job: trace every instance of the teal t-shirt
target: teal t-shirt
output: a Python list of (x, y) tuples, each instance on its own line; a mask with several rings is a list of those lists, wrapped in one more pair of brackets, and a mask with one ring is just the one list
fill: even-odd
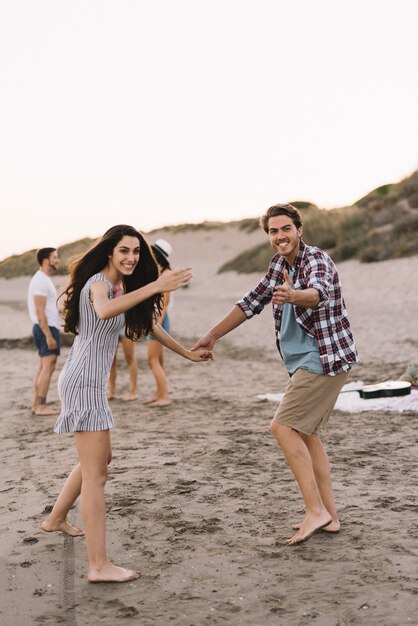
[[(294, 305), (288, 304), (284, 304), (282, 313), (280, 333), (280, 350), (286, 367), (290, 374), (293, 374), (297, 369), (302, 368), (317, 374), (324, 374), (317, 341), (314, 337), (309, 336), (296, 321)], [(294, 272), (291, 268), (289, 274), (292, 279)]]

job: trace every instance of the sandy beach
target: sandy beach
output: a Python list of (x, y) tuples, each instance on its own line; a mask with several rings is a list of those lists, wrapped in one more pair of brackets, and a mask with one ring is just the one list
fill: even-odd
[[(283, 392), (288, 377), (274, 345), (273, 322), (270, 307), (217, 344), (213, 363), (192, 364), (170, 353), (165, 353), (173, 404), (164, 410), (142, 406), (153, 390), (153, 379), (147, 365), (145, 341), (137, 346), (140, 400), (129, 403), (116, 399), (111, 404), (117, 425), (112, 434), (113, 454), (107, 493), (109, 554), (117, 564), (141, 569), (141, 578), (125, 585), (87, 583), (85, 541), (42, 532), (39, 526), (76, 459), (72, 437), (53, 434), (54, 418), (31, 416), (32, 380), (37, 362), (26, 305), (27, 277), (0, 281), (1, 414), (3, 423), (1, 445), (3, 476), (0, 504), (0, 623), (18, 626), (41, 624), (80, 626), (139, 623), (144, 626), (236, 625), (241, 626), (321, 626), (417, 624), (418, 607), (418, 445), (416, 413), (387, 411), (360, 413), (333, 412), (325, 438), (332, 464), (336, 497), (342, 520), (342, 532), (332, 536), (319, 532), (305, 544), (290, 548), (282, 542), (292, 534), (291, 524), (302, 517), (301, 502), (292, 475), (268, 429), (275, 405), (257, 400), (257, 394)], [(346, 302), (362, 362), (350, 376), (368, 383), (398, 378), (409, 363), (418, 363), (418, 290), (413, 287), (418, 275), (418, 257), (368, 264), (349, 261), (338, 265)], [(262, 230), (249, 234), (229, 226), (223, 230), (153, 233), (152, 241), (163, 235), (174, 246), (173, 265), (193, 265), (193, 285), (175, 294), (171, 316), (173, 335), (189, 347), (242, 296), (261, 276), (216, 273), (222, 263), (265, 239)], [(52, 383), (48, 401), (58, 401), (56, 381), (70, 348), (64, 347)], [(128, 375), (120, 352), (117, 391), (121, 395), (128, 387)], [(72, 513), (72, 521), (81, 525), (78, 504)], [(63, 277), (53, 278), (58, 287)]]

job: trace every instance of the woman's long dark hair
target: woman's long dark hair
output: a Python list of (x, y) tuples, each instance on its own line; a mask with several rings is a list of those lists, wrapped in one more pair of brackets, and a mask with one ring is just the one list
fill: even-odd
[[(134, 228), (127, 225), (117, 225), (109, 229), (87, 252), (73, 260), (69, 266), (70, 284), (61, 296), (65, 296), (64, 307), (64, 331), (78, 335), (80, 293), (89, 278), (105, 268), (114, 249), (124, 236), (137, 237), (140, 243), (140, 256), (139, 261), (132, 275), (124, 277), (125, 293), (131, 292), (156, 280), (159, 275), (158, 267), (150, 247), (143, 235)], [(160, 314), (163, 302), (160, 293), (138, 304), (125, 313), (126, 323), (125, 332), (126, 336), (134, 341), (138, 341), (141, 336), (149, 334), (156, 318)]]

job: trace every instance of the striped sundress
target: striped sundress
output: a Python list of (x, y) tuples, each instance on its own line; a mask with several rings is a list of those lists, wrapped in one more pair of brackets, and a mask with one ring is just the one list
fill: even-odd
[(58, 389), (61, 401), (61, 412), (56, 422), (54, 430), (57, 433), (67, 433), (77, 431), (100, 431), (109, 429), (114, 427), (113, 417), (107, 399), (107, 389), (110, 370), (117, 346), (119, 334), (125, 323), (125, 315), (122, 314), (104, 321), (97, 316), (90, 298), (90, 286), (97, 281), (103, 281), (109, 286), (109, 299), (114, 299), (113, 286), (102, 274), (98, 273), (91, 277), (86, 283), (80, 293), (78, 334), (75, 338), (67, 360), (59, 377), (58, 384)]

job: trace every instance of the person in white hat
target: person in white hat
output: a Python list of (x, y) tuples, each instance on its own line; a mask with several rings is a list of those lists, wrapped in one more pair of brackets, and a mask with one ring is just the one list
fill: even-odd
[[(144, 403), (152, 407), (160, 407), (169, 406), (171, 403), (168, 390), (168, 383), (167, 376), (164, 364), (164, 349), (162, 344), (151, 334), (147, 336), (148, 342), (148, 363), (154, 376), (156, 383), (156, 389), (154, 395)], [(161, 273), (170, 268), (169, 258), (172, 252), (172, 247), (165, 239), (159, 239), (154, 243), (150, 245), (153, 252)], [(169, 308), (170, 302), (170, 294), (167, 292), (163, 294), (164, 304), (161, 314), (158, 321), (166, 332), (170, 332)]]
[[(120, 332), (119, 341), (122, 345), (123, 353), (128, 368), (129, 378), (129, 388), (128, 392), (119, 397), (123, 401), (132, 401), (138, 398), (137, 384), (138, 374), (137, 362), (135, 352), (135, 343), (125, 336), (124, 331)], [(155, 256), (161, 259), (158, 263), (161, 270), (172, 251), (171, 245), (166, 241), (162, 239), (158, 239), (152, 247)], [(108, 398), (109, 400), (117, 398), (116, 391), (117, 367), (117, 351), (112, 364), (109, 377)], [(114, 296), (123, 295), (123, 289), (121, 285), (114, 289)], [(159, 351), (162, 352), (162, 345), (155, 340), (156, 346), (155, 352)], [(159, 371), (159, 365), (155, 362), (154, 367), (161, 380), (161, 375)], [(164, 328), (165, 330), (169, 329), (169, 322), (167, 317)], [(168, 263), (164, 268), (166, 269), (170, 267)], [(168, 292), (165, 297), (169, 299)], [(153, 355), (153, 361), (155, 361), (154, 354)], [(161, 353), (161, 360), (163, 358)]]
[[(121, 401), (132, 401), (138, 398), (137, 386), (138, 374), (138, 369), (135, 351), (135, 342), (125, 336), (125, 332), (123, 328), (119, 334), (119, 339), (118, 344), (122, 345), (123, 354), (128, 369), (129, 383), (129, 388), (127, 392), (120, 396)], [(108, 400), (112, 400), (118, 398), (116, 394), (117, 366), (118, 346), (115, 353), (111, 368), (109, 378), (108, 392), (107, 393)], [(115, 286), (114, 291), (114, 297), (124, 294), (123, 282)]]
[[(167, 263), (169, 258), (172, 253), (172, 245), (165, 240), (160, 238), (155, 243), (151, 244), (152, 249), (155, 254), (162, 255)], [(157, 260), (158, 263), (158, 257)], [(168, 268), (163, 268), (166, 269)]]

